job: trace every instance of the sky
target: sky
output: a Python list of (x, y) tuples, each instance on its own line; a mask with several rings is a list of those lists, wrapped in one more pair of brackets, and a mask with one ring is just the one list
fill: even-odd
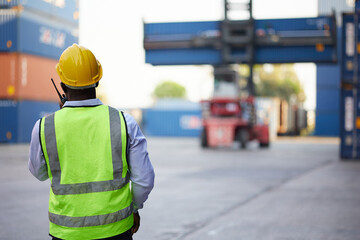
[[(107, 104), (120, 108), (141, 108), (150, 107), (154, 102), (152, 94), (157, 84), (166, 80), (176, 81), (186, 87), (188, 100), (195, 101), (210, 98), (213, 90), (212, 67), (207, 65), (201, 66), (153, 66), (145, 63), (145, 55), (143, 47), (143, 22), (207, 21), (223, 19), (223, 0), (134, 0), (130, 1), (108, 0), (80, 0), (79, 43), (90, 49), (101, 63), (104, 71), (103, 78), (100, 82), (99, 93), (107, 96)], [(313, 17), (317, 16), (317, 0), (253, 0), (253, 15), (255, 19), (278, 18)], [(295, 65), (298, 76), (305, 89), (307, 97), (304, 107), (310, 110), (315, 109), (316, 83), (316, 68), (314, 64), (308, 63)]]

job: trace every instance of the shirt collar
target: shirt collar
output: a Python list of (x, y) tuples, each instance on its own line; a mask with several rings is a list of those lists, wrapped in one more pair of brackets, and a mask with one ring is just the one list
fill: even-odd
[(66, 101), (63, 107), (72, 107), (93, 106), (103, 105), (103, 104), (100, 100), (96, 98), (97, 99), (91, 99), (76, 101)]

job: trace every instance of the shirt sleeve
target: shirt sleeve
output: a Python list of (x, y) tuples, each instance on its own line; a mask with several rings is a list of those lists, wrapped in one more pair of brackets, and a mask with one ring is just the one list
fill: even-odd
[(32, 174), (36, 178), (41, 181), (44, 181), (49, 178), (48, 173), (46, 162), (41, 148), (39, 130), (40, 132), (40, 120), (38, 120), (35, 124), (33, 128), (32, 133), (30, 145), (29, 156), (28, 166), (29, 170)]
[(147, 200), (148, 196), (153, 188), (155, 175), (153, 167), (150, 161), (149, 156), (147, 149), (147, 141), (140, 128), (133, 117), (131, 115), (124, 113), (125, 118), (128, 130), (128, 160), (130, 172), (131, 188), (133, 196), (133, 202), (135, 206), (135, 210), (143, 208), (143, 203)]

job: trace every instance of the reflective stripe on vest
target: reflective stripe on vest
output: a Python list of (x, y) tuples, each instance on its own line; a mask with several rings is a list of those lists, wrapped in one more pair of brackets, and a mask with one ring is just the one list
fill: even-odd
[(125, 178), (122, 178), (123, 163), (122, 160), (122, 146), (120, 118), (119, 112), (116, 109), (109, 107), (109, 114), (111, 138), (113, 171), (113, 180), (72, 184), (61, 184), (61, 171), (59, 158), (57, 148), (55, 133), (54, 114), (47, 116), (44, 125), (44, 130), (46, 142), (46, 150), (48, 154), (49, 163), (52, 176), (53, 177), (51, 186), (54, 194), (57, 195), (62, 195), (79, 194), (109, 191), (120, 189), (129, 182), (130, 177), (128, 172)]
[(113, 213), (102, 215), (91, 216), (81, 217), (72, 217), (50, 213), (49, 211), (49, 218), (50, 222), (51, 222), (58, 225), (68, 227), (89, 227), (102, 225), (114, 223), (122, 220), (128, 217), (132, 214), (134, 209), (133, 205), (132, 203), (129, 207)]

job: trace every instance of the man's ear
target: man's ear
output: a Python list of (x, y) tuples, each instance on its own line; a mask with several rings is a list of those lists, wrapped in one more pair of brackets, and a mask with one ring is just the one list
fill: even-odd
[(66, 85), (62, 82), (60, 83), (62, 90), (63, 88), (64, 93), (67, 93), (67, 89)]

